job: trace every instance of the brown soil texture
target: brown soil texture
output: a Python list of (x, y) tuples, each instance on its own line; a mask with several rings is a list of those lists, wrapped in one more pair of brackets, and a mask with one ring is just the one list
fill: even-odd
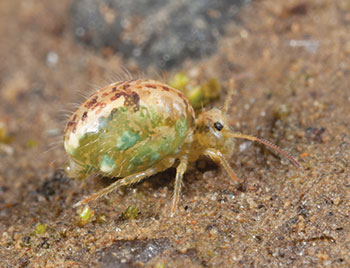
[[(133, 186), (116, 192), (89, 205), (94, 214), (86, 225), (79, 220), (78, 210), (71, 206), (83, 197), (109, 184), (108, 180), (90, 179), (83, 181), (69, 180), (61, 170), (66, 160), (62, 142), (62, 135), (67, 114), (74, 110), (74, 103), (79, 103), (98, 86), (102, 86), (111, 80), (107, 78), (127, 67), (133, 75), (159, 79), (161, 70), (140, 70), (132, 60), (125, 62), (123, 58), (107, 49), (95, 51), (75, 42), (70, 26), (69, 8), (72, 1), (2, 0), (0, 4), (0, 211), (0, 267), (315, 267), (350, 267), (350, 174), (349, 170), (350, 150), (350, 60), (350, 4), (348, 0), (303, 0), (280, 1), (274, 0), (254, 1), (240, 12), (240, 23), (231, 23), (219, 43), (216, 53), (199, 61), (186, 60), (178, 70), (186, 70), (200, 80), (215, 77), (225, 86), (221, 98), (215, 105), (222, 106), (230, 77), (236, 79), (236, 88), (230, 112), (230, 122), (234, 130), (268, 139), (286, 149), (301, 162), (303, 168), (299, 170), (262, 146), (242, 140), (237, 141), (236, 152), (230, 162), (241, 182), (235, 186), (223, 170), (204, 158), (191, 167), (185, 175), (180, 205), (175, 217), (169, 217), (173, 186), (174, 170), (164, 172)], [(40, 231), (36, 224), (46, 224), (46, 230)], [(138, 211), (137, 215), (130, 213), (130, 207)]]

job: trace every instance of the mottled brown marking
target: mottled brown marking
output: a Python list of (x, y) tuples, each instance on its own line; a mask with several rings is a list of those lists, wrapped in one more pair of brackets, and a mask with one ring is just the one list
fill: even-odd
[(125, 100), (124, 101), (124, 106), (129, 106), (138, 105), (139, 99), (139, 97), (137, 93), (135, 92), (118, 92), (109, 100), (113, 101), (121, 97), (122, 96), (124, 96)]
[(75, 121), (77, 116), (75, 113), (72, 119), (72, 121)]
[(87, 117), (87, 111), (85, 111), (82, 116), (81, 120), (84, 121)]
[(93, 110), (92, 111), (98, 107), (99, 105), (99, 103), (97, 103), (89, 109)]
[(137, 112), (139, 109), (139, 102), (140, 98), (138, 94), (136, 92), (132, 92), (132, 95), (131, 95), (133, 102), (134, 112)]
[(102, 97), (105, 97), (109, 95), (109, 93), (108, 92), (104, 92), (102, 95)]
[(139, 102), (140, 98), (138, 94), (137, 93), (133, 91), (134, 92), (119, 92), (115, 94), (116, 95), (112, 97), (111, 100), (115, 100), (122, 96), (124, 96), (124, 106), (130, 106), (134, 108), (134, 111), (138, 111), (139, 109)]
[(145, 84), (146, 87), (156, 89), (156, 86), (151, 84)]
[(113, 87), (112, 89), (112, 93), (113, 92), (117, 91), (117, 87)]
[(86, 108), (89, 108), (95, 104), (96, 104), (98, 96), (96, 95), (95, 97), (88, 101), (85, 105)]
[(77, 124), (77, 122), (71, 121), (70, 120), (67, 124), (68, 129), (70, 127), (72, 127), (72, 132), (75, 133)]
[(124, 92), (119, 92), (117, 93), (109, 100), (113, 101), (117, 99), (121, 96), (125, 94)]
[(136, 104), (138, 104), (140, 99), (139, 95), (135, 92), (132, 92), (132, 95), (131, 95), (133, 99), (133, 102)]
[(166, 86), (161, 86), (163, 90), (167, 91), (171, 90)]
[(181, 98), (184, 98), (184, 95), (182, 93), (178, 92), (178, 96)]
[(100, 103), (98, 103), (93, 107), (91, 109), (92, 111), (96, 109), (97, 108), (99, 108), (95, 111), (95, 115), (96, 114), (100, 113), (103, 108), (106, 107), (106, 103), (98, 102)]
[(130, 87), (130, 84), (128, 83), (126, 84), (124, 84), (122, 88), (124, 90), (125, 90)]

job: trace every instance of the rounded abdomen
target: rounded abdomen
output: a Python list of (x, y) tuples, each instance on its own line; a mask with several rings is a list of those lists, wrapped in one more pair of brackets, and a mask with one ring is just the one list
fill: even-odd
[(116, 177), (123, 177), (146, 169), (154, 165), (167, 156), (175, 156), (180, 152), (183, 145), (192, 136), (194, 121), (194, 111), (187, 99), (178, 91), (162, 83), (152, 80), (133, 80), (114, 83), (98, 91), (87, 99), (76, 111), (71, 117), (66, 126), (64, 136), (64, 145), (69, 158), (68, 172), (70, 176), (83, 178), (94, 172), (107, 176)]

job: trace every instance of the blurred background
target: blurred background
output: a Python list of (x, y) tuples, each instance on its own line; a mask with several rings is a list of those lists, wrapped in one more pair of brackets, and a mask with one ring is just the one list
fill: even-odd
[[(141, 264), (147, 267), (205, 267), (350, 266), (349, 198), (350, 194), (349, 154), (350, 150), (349, 122), (350, 106), (350, 2), (346, 0), (250, 0), (134, 0), (66, 0), (56, 1), (34, 0), (1, 0), (0, 6), (0, 262), (2, 267), (135, 267)], [(173, 184), (174, 171), (170, 170), (133, 187), (119, 191), (101, 202), (96, 202), (85, 212), (72, 209), (71, 205), (86, 195), (108, 185), (110, 181), (91, 178), (83, 182), (68, 179), (62, 170), (66, 159), (61, 139), (67, 116), (90, 94), (98, 88), (116, 80), (141, 77), (170, 82), (179, 73), (194, 85), (201, 85), (212, 78), (220, 84), (219, 98), (209, 105), (221, 106), (225, 98), (229, 79), (234, 78), (237, 86), (232, 103), (230, 122), (233, 129), (265, 138), (290, 151), (303, 164), (303, 170), (298, 170), (264, 148), (245, 141), (237, 143), (236, 153), (230, 161), (242, 184), (234, 186), (222, 170), (204, 158), (193, 166), (186, 174), (179, 212), (175, 218), (168, 218)]]

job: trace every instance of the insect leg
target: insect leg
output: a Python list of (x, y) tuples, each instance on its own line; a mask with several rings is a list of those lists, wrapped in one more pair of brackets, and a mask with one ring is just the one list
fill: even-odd
[(236, 182), (238, 182), (238, 179), (234, 172), (230, 166), (228, 162), (220, 151), (212, 149), (206, 149), (204, 153), (204, 155), (206, 155), (210, 157), (214, 162), (219, 162), (224, 168), (231, 178)]
[(106, 187), (99, 191), (89, 196), (73, 205), (73, 207), (77, 207), (86, 204), (91, 201), (93, 201), (113, 191), (122, 186), (125, 186), (136, 183), (140, 181), (145, 178), (155, 174), (159, 172), (159, 169), (153, 167), (141, 172), (136, 173), (123, 178), (123, 179), (118, 180), (107, 187)]
[(176, 170), (176, 175), (175, 182), (173, 199), (172, 203), (171, 214), (171, 218), (175, 214), (181, 190), (182, 182), (183, 175), (187, 168), (188, 161), (187, 158), (182, 158)]

